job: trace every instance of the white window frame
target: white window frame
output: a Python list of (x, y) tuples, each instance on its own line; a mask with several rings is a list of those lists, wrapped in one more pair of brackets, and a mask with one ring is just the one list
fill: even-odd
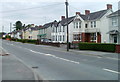
[(90, 36), (90, 41), (96, 41), (97, 39), (96, 33), (91, 33)]
[(114, 17), (112, 19), (112, 26), (115, 27), (117, 26), (117, 19), (118, 18)]
[(73, 36), (73, 40), (76, 41), (81, 41), (82, 37), (81, 38), (81, 34), (74, 34)]

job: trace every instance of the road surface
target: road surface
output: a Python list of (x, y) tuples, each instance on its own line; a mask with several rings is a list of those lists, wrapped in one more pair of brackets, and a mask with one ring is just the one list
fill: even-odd
[[(118, 73), (118, 63), (119, 59), (116, 56), (118, 55), (114, 53), (113, 52), (113, 56), (111, 58), (109, 57), (102, 57), (89, 55), (72, 52), (73, 51), (68, 52), (64, 49), (57, 48), (48, 46), (38, 45), (23, 43), (16, 42), (10, 41), (12, 42), (3, 40), (2, 43), (2, 47), (9, 53), (14, 55), (24, 62), (24, 64), (25, 64), (34, 69), (39, 75), (42, 79), (47, 80), (118, 80), (118, 76), (120, 73), (119, 71)], [(113, 58), (114, 56), (117, 58)], [(4, 69), (3, 70), (4, 72)]]

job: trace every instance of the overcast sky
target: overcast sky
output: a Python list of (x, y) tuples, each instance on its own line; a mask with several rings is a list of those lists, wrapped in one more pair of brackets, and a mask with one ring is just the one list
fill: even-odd
[[(4, 26), (4, 32), (9, 32), (10, 30), (10, 23), (15, 24), (16, 21), (21, 21), (22, 23), (27, 25), (28, 24), (42, 25), (44, 24), (55, 20), (59, 21), (61, 16), (64, 16), (65, 14), (65, 0), (18, 0), (2, 0), (0, 3), (0, 33), (2, 30), (2, 26)], [(69, 2), (69, 16), (71, 16), (75, 15), (75, 12), (81, 12), (81, 14), (84, 14), (84, 11), (87, 9), (93, 12), (106, 9), (106, 4), (112, 4), (113, 6), (113, 11), (116, 11), (118, 8), (118, 0), (68, 0)]]

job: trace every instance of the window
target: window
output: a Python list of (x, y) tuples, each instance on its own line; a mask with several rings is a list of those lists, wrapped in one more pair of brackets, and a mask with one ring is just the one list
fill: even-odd
[(94, 21), (94, 27), (96, 27), (96, 21)]
[(92, 21), (94, 22), (91, 22), (91, 28), (96, 27), (96, 21)]
[(60, 42), (61, 40), (61, 34), (60, 36)]
[(81, 22), (79, 22), (79, 28), (81, 28)]
[(74, 34), (73, 36), (74, 40), (81, 40), (81, 34)]
[(53, 32), (55, 32), (54, 26), (53, 28)]
[(74, 23), (74, 28), (81, 28), (81, 22), (79, 21), (74, 21), (73, 25)]
[(93, 28), (93, 22), (91, 22), (91, 28)]
[(78, 28), (78, 22), (76, 22), (76, 28)]
[(63, 34), (63, 41), (65, 41), (65, 38)]
[(76, 23), (74, 21), (73, 25), (74, 23), (74, 28), (76, 28)]
[(117, 26), (117, 18), (112, 18), (112, 26)]
[(88, 24), (85, 24), (85, 28), (89, 27), (88, 26)]
[(59, 28), (59, 29), (61, 33), (61, 25)]
[(63, 32), (65, 32), (65, 26), (63, 26)]
[(53, 42), (55, 40), (55, 36), (53, 36), (52, 38)]
[(32, 34), (32, 31), (30, 31), (30, 34)]
[(56, 34), (57, 32), (57, 26), (56, 28)]
[(56, 36), (56, 42), (57, 40), (57, 34)]
[(95, 41), (96, 39), (96, 33), (91, 33), (91, 41)]

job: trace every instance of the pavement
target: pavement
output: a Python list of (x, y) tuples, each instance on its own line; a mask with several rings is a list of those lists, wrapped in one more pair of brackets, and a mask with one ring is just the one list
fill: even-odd
[[(71, 50), (71, 48), (69, 52), (66, 51), (66, 49), (54, 47), (42, 45), (38, 45), (23, 43), (8, 41), (3, 41), (3, 46), (1, 46), (9, 52), (9, 53), (14, 55), (13, 57), (14, 59), (14, 56), (18, 58), (25, 63), (23, 64), (25, 65), (29, 65), (27, 66), (36, 68), (35, 70), (39, 75), (39, 76), (45, 80), (118, 80), (118, 76), (120, 73), (118, 69), (118, 60), (119, 62), (118, 54), (114, 53), (101, 52), (93, 51), (85, 51)], [(19, 67), (19, 64), (17, 67), (21, 68), (23, 66)], [(3, 67), (6, 68), (7, 70), (7, 67)], [(8, 74), (4, 75), (7, 76), (7, 75)], [(6, 55), (5, 57), (7, 57)]]
[[(34, 79), (35, 81), (35, 76), (33, 70), (32, 70), (24, 64), (16, 57), (13, 55), (8, 53), (4, 50), (2, 48), (2, 54), (1, 52), (2, 56), (1, 55), (0, 57), (2, 57), (2, 80), (34, 80), (31, 82), (35, 82)], [(6, 54), (8, 55), (3, 55)]]

